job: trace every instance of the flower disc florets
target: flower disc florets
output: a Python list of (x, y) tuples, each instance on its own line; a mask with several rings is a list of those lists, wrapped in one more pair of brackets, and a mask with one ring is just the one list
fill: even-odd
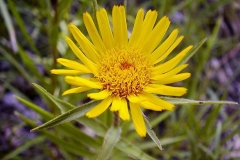
[(143, 88), (150, 83), (150, 68), (151, 66), (146, 57), (137, 50), (135, 49), (113, 49), (109, 51), (104, 55), (103, 55), (98, 65), (99, 70), (97, 78), (103, 85), (103, 89), (108, 91), (114, 96), (118, 96), (124, 98), (131, 94), (137, 95), (142, 92)]

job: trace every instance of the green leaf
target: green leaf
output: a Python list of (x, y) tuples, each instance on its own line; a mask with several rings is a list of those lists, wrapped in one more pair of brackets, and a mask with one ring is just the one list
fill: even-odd
[(13, 15), (14, 16), (17, 23), (24, 37), (27, 41), (29, 45), (37, 55), (40, 55), (39, 51), (37, 50), (36, 46), (33, 41), (31, 37), (30, 37), (28, 32), (27, 31), (25, 26), (23, 20), (18, 12), (15, 3), (14, 5), (14, 1), (10, 0), (8, 0), (8, 4), (11, 11)]
[(214, 145), (215, 151), (215, 158), (218, 159), (219, 159), (219, 157), (221, 149), (221, 142), (220, 144), (221, 140), (222, 126), (222, 122), (218, 122), (217, 127), (217, 128), (214, 139), (215, 141)]
[(20, 54), (21, 58), (24, 63), (24, 64), (28, 70), (40, 80), (44, 79), (42, 78), (45, 78), (40, 75), (38, 70), (33, 61), (25, 51), (19, 46), (17, 47), (19, 47), (19, 51), (18, 53)]
[(162, 149), (163, 151), (162, 146), (160, 141), (153, 130), (151, 125), (150, 124), (150, 123), (147, 119), (145, 115), (142, 113), (144, 118), (147, 131), (148, 134), (152, 139), (161, 151)]
[[(174, 137), (161, 139), (161, 144), (163, 145), (167, 145), (180, 142), (186, 140), (187, 138), (187, 136), (176, 136), (178, 137)], [(146, 142), (140, 145), (139, 146), (140, 149), (144, 150), (151, 149), (156, 147), (156, 144), (155, 143), (151, 141), (152, 142)]]
[(22, 152), (26, 150), (31, 147), (31, 146), (36, 145), (39, 143), (40, 143), (46, 139), (45, 136), (40, 136), (38, 137), (37, 137), (27, 141), (25, 144), (23, 144), (17, 148), (13, 150), (9, 153), (3, 157), (2, 156), (2, 160), (5, 160), (12, 159), (18, 155)]
[(194, 50), (189, 51), (191, 52), (187, 54), (181, 61), (177, 66), (179, 66), (186, 63), (199, 49), (202, 45), (206, 42), (207, 38), (204, 38), (203, 40), (196, 45), (193, 49)]
[(67, 122), (74, 120), (83, 116), (87, 112), (94, 107), (100, 102), (98, 101), (93, 101), (88, 103), (87, 103), (68, 111), (63, 114), (62, 114), (47, 122), (31, 130), (31, 132), (36, 131), (41, 129), (45, 129), (51, 127)]
[(155, 116), (157, 117), (152, 120), (151, 121), (150, 123), (152, 127), (156, 126), (157, 125), (171, 115), (173, 113), (170, 111), (166, 111), (162, 112), (159, 116)]
[(102, 123), (99, 119), (89, 118), (85, 116), (82, 117), (78, 119), (75, 120), (87, 127), (95, 131), (96, 135), (101, 136), (99, 137), (104, 137), (106, 133), (108, 128), (107, 128), (106, 124)]
[(135, 145), (130, 142), (126, 139), (125, 138), (121, 138), (119, 142), (117, 143), (116, 148), (121, 151), (132, 157), (135, 157), (136, 159), (147, 160), (154, 160), (156, 159), (148, 155), (140, 149)]
[(30, 76), (20, 64), (12, 55), (11, 57), (11, 54), (1, 47), (0, 48), (0, 53), (3, 54), (4, 57), (17, 69), (20, 73), (28, 82), (32, 83), (33, 81), (32, 77)]
[[(97, 149), (101, 143), (102, 142), (98, 140), (100, 139), (94, 138), (92, 137), (83, 132), (71, 124), (64, 124), (60, 126), (56, 129), (61, 133), (61, 135), (68, 137), (74, 141), (87, 147), (87, 146), (91, 145), (92, 148)], [(40, 115), (43, 119), (47, 121), (48, 120), (54, 118), (54, 115), (44, 110), (38, 106), (17, 96), (15, 96), (15, 98), (28, 107), (33, 110)], [(95, 122), (91, 123), (96, 127), (91, 129), (94, 129), (97, 133), (96, 129), (97, 129), (103, 126), (99, 124)], [(85, 140), (83, 141), (78, 137), (80, 137)], [(83, 121), (79, 120), (81, 121), (80, 123)], [(97, 124), (97, 128), (96, 125), (96, 123)], [(86, 117), (81, 117), (84, 118)]]
[(64, 113), (76, 107), (74, 106), (73, 105), (58, 98), (49, 93), (43, 88), (37, 84), (33, 83), (33, 86), (36, 88), (43, 94), (53, 102), (61, 111), (61, 113)]
[(13, 25), (10, 15), (8, 11), (8, 8), (5, 3), (4, 0), (0, 0), (0, 11), (4, 20), (5, 23), (0, 23), (3, 25), (5, 24), (7, 29), (8, 33), (9, 34), (12, 47), (12, 50), (16, 53), (18, 49), (16, 35)]
[(227, 101), (202, 101), (187, 99), (182, 98), (166, 97), (159, 96), (160, 98), (173, 104), (183, 104), (198, 105), (214, 104), (225, 104), (234, 105), (238, 105), (238, 103), (237, 102)]
[(96, 160), (107, 160), (111, 154), (113, 149), (119, 140), (120, 139), (121, 131), (121, 127), (111, 127), (106, 134), (104, 140), (102, 147), (99, 153), (98, 154), (98, 155)]
[(48, 120), (54, 118), (54, 115), (48, 112), (36, 105), (22, 98), (15, 95), (14, 96), (15, 98), (22, 103), (32, 110), (39, 114), (44, 120)]
[[(92, 158), (94, 154), (91, 152), (86, 148), (80, 144), (76, 143), (71, 143), (67, 141), (61, 137), (60, 137), (55, 134), (48, 131), (43, 131), (45, 130), (41, 131), (41, 134), (45, 135), (48, 138), (54, 143), (58, 145), (60, 147), (66, 151), (73, 153), (77, 155)], [(16, 115), (22, 120), (28, 124), (33, 127), (37, 126), (36, 125), (34, 122), (29, 119), (25, 117), (21, 114), (17, 112), (15, 112), (15, 116)]]
[(212, 158), (210, 159), (215, 159), (214, 155), (211, 150), (207, 147), (206, 147), (202, 144), (199, 143), (197, 146), (198, 148), (204, 152), (206, 153), (204, 154), (206, 154), (210, 157)]

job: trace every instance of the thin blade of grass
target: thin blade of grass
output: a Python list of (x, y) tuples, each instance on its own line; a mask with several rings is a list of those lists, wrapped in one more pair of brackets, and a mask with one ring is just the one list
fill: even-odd
[(159, 124), (159, 123), (163, 121), (173, 113), (170, 111), (166, 111), (162, 113), (160, 114), (162, 115), (156, 116), (156, 118), (150, 121), (151, 126), (154, 127)]
[(27, 141), (25, 144), (23, 144), (17, 148), (13, 150), (9, 153), (3, 157), (2, 156), (2, 160), (7, 160), (12, 159), (24, 151), (28, 149), (32, 146), (42, 142), (47, 138), (44, 136), (39, 136), (37, 137)]
[(13, 25), (10, 15), (8, 11), (8, 7), (7, 6), (3, 0), (1, 0), (0, 3), (0, 11), (4, 20), (5, 23), (1, 23), (4, 24), (5, 24), (10, 37), (11, 44), (13, 52), (15, 52), (16, 53), (18, 49), (16, 35)]
[(36, 76), (34, 77), (36, 77), (40, 80), (41, 80), (44, 78), (40, 76), (42, 75), (40, 75), (38, 70), (34, 63), (34, 62), (24, 50), (19, 46), (18, 45), (19, 50), (18, 54), (19, 52), (20, 55), (23, 62), (26, 67), (31, 73), (32, 74)]
[(28, 74), (25, 70), (15, 58), (11, 56), (11, 54), (1, 47), (0, 48), (0, 53), (3, 54), (4, 57), (17, 69), (20, 73), (28, 82), (32, 83), (33, 81), (32, 77)]
[[(187, 137), (185, 136), (177, 136), (179, 137), (165, 138), (160, 140), (162, 145), (167, 145), (183, 141), (187, 139)], [(153, 142), (146, 142), (140, 145), (139, 146), (140, 149), (144, 150), (151, 149), (156, 147), (156, 144)]]
[(41, 55), (40, 54), (37, 48), (36, 49), (36, 45), (33, 42), (32, 38), (30, 37), (28, 32), (27, 31), (25, 26), (23, 20), (18, 12), (16, 7), (15, 6), (14, 1), (8, 0), (8, 5), (13, 15), (14, 16), (17, 23), (24, 37), (28, 43), (29, 45), (37, 55)]
[[(90, 152), (88, 149), (79, 144), (74, 143), (70, 143), (64, 140), (63, 138), (56, 136), (57, 135), (48, 131), (44, 131), (44, 130), (40, 132), (52, 141), (52, 142), (56, 144), (63, 149), (69, 152), (73, 153), (77, 155), (86, 157), (91, 158), (93, 158), (94, 153)], [(18, 117), (29, 125), (33, 127), (37, 125), (32, 121), (21, 114), (17, 112), (15, 112), (15, 115), (18, 116)]]
[(186, 63), (200, 48), (205, 42), (206, 42), (207, 38), (205, 38), (195, 46), (192, 51), (189, 51), (191, 52), (186, 55), (188, 56), (185, 56), (177, 66), (179, 66)]
[[(57, 128), (61, 134), (72, 139), (76, 142), (85, 146), (87, 146), (91, 145), (92, 148), (97, 149), (101, 143), (98, 138), (94, 138), (88, 135), (77, 128), (71, 124), (65, 124), (63, 125), (62, 125)], [(44, 110), (38, 106), (17, 96), (15, 96), (16, 99), (25, 105), (29, 108), (33, 110), (41, 116), (46, 121), (51, 119), (54, 118), (54, 115)], [(94, 121), (90, 123), (96, 126), (100, 126), (95, 128), (98, 129), (103, 126), (99, 124)], [(78, 137), (80, 137), (85, 140), (83, 141)], [(93, 128), (96, 133), (99, 130), (96, 130)]]

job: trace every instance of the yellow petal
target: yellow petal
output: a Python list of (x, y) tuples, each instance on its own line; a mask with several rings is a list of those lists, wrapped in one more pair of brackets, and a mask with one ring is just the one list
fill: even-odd
[(135, 128), (137, 132), (141, 137), (145, 137), (146, 135), (146, 128), (142, 113), (142, 112), (139, 105), (138, 104), (130, 103), (130, 109), (132, 118), (134, 125)]
[(99, 54), (97, 52), (95, 47), (83, 34), (75, 25), (71, 24), (68, 25), (68, 26), (74, 38), (78, 43), (81, 47), (81, 48), (86, 55), (87, 56), (92, 60), (92, 61), (97, 62), (99, 58)]
[(168, 52), (166, 52), (156, 60), (155, 60), (153, 64), (159, 63), (160, 62), (166, 58), (178, 45), (182, 40), (184, 37), (182, 36), (180, 36), (171, 46), (167, 51)]
[(160, 42), (165, 34), (170, 24), (170, 21), (169, 20), (166, 16), (162, 18), (157, 24), (154, 28), (149, 34), (146, 39), (146, 40), (143, 45), (142, 48), (143, 48), (142, 51), (143, 52), (146, 54), (150, 54), (157, 46)]
[(106, 90), (103, 90), (103, 91), (96, 93), (91, 93), (87, 95), (89, 98), (96, 100), (101, 100), (107, 98), (110, 94), (111, 93)]
[(66, 76), (65, 79), (66, 82), (72, 85), (77, 86), (83, 86), (91, 88), (101, 89), (102, 88), (101, 84), (91, 81), (85, 78), (78, 77)]
[(175, 75), (181, 71), (188, 66), (188, 64), (184, 64), (175, 68), (170, 71), (163, 74), (158, 75), (158, 71), (156, 69), (155, 72), (152, 72), (153, 76), (152, 75), (151, 80), (160, 80), (167, 77)]
[(88, 87), (76, 87), (78, 88), (74, 88), (67, 90), (62, 94), (63, 96), (68, 94), (79, 93), (92, 89)]
[(97, 18), (98, 24), (102, 38), (105, 45), (108, 49), (110, 49), (114, 48), (114, 41), (112, 33), (109, 22), (107, 13), (105, 9), (100, 9), (97, 13)]
[(126, 99), (122, 99), (122, 104), (119, 111), (119, 115), (121, 119), (125, 121), (130, 119), (130, 116), (128, 111), (128, 107)]
[(123, 6), (114, 6), (112, 12), (113, 29), (115, 43), (116, 43), (115, 45), (120, 47), (125, 46), (127, 45), (128, 37), (127, 27), (126, 20), (125, 10)]
[(112, 98), (108, 97), (108, 98), (103, 100), (103, 101), (88, 112), (86, 114), (87, 117), (92, 118), (93, 118), (99, 115), (105, 111), (109, 106), (112, 102)]
[(142, 9), (140, 9), (137, 14), (134, 24), (134, 25), (131, 36), (130, 35), (129, 43), (129, 47), (133, 46), (134, 44), (135, 43), (136, 43), (139, 37), (141, 30), (143, 22), (144, 12), (144, 10)]
[(146, 98), (146, 101), (140, 102), (140, 103), (144, 108), (153, 110), (157, 111), (166, 110), (172, 110), (174, 107), (174, 105), (168, 102), (164, 101), (159, 98), (158, 98), (152, 94), (146, 93), (142, 93), (142, 96)]
[(143, 42), (147, 39), (146, 38), (151, 31), (155, 23), (157, 17), (157, 13), (158, 12), (154, 11), (149, 10), (146, 15), (145, 19), (144, 19), (142, 27), (139, 38), (137, 42), (135, 42), (136, 44), (136, 46), (141, 47), (142, 47)]
[(186, 79), (190, 77), (192, 75), (189, 73), (180, 73), (182, 74), (178, 74), (176, 75), (170, 76), (166, 78), (161, 79), (156, 81), (156, 83), (163, 84), (168, 84), (178, 82)]
[(140, 103), (140, 101), (144, 101), (147, 100), (142, 97), (138, 95), (139, 96), (135, 95), (129, 95), (127, 98), (130, 102), (135, 103)]
[(92, 73), (96, 74), (97, 73), (97, 69), (95, 64), (84, 55), (81, 51), (73, 42), (70, 38), (66, 37), (65, 39), (72, 50), (77, 57), (92, 71)]
[(123, 99), (119, 97), (117, 97), (113, 98), (113, 100), (112, 105), (110, 109), (112, 111), (116, 111), (120, 110), (120, 109), (123, 104), (121, 103), (123, 103)]
[(59, 63), (66, 67), (68, 67), (68, 68), (80, 71), (87, 73), (91, 73), (91, 71), (85, 66), (75, 61), (70, 60), (62, 58), (58, 58), (57, 61)]
[(164, 73), (167, 72), (172, 69), (176, 66), (177, 66), (180, 61), (184, 58), (187, 53), (193, 46), (189, 46), (182, 51), (176, 56), (170, 60), (164, 63), (159, 65), (152, 68), (152, 71), (157, 72), (160, 74), (160, 73)]
[(52, 69), (51, 72), (52, 74), (56, 74), (71, 75), (76, 75), (85, 74), (85, 72), (80, 71), (76, 70), (72, 70), (62, 69)]
[(181, 96), (187, 92), (187, 89), (183, 87), (173, 87), (164, 85), (154, 84), (150, 84), (144, 88), (144, 92), (150, 93), (161, 94), (159, 95), (174, 96)]
[(94, 23), (92, 19), (92, 18), (89, 13), (84, 13), (83, 16), (84, 23), (88, 32), (89, 35), (92, 41), (96, 47), (99, 51), (99, 52), (103, 54), (106, 50), (106, 47), (102, 40)]
[(155, 61), (166, 52), (168, 48), (172, 45), (176, 38), (178, 34), (178, 29), (175, 29), (163, 43), (150, 55), (151, 64), (152, 63)]

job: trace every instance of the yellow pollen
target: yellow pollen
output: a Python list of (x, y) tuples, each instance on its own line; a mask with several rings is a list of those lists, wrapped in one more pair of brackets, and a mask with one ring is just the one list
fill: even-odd
[(151, 66), (148, 60), (144, 55), (140, 53), (135, 49), (122, 49), (116, 48), (118, 49), (113, 49), (106, 52), (106, 54), (101, 57), (98, 66), (98, 75), (95, 75), (98, 79), (103, 85), (103, 90), (107, 90), (114, 96), (118, 96), (125, 99), (128, 95), (133, 94), (137, 95), (142, 92), (143, 88), (150, 83), (150, 68)]

